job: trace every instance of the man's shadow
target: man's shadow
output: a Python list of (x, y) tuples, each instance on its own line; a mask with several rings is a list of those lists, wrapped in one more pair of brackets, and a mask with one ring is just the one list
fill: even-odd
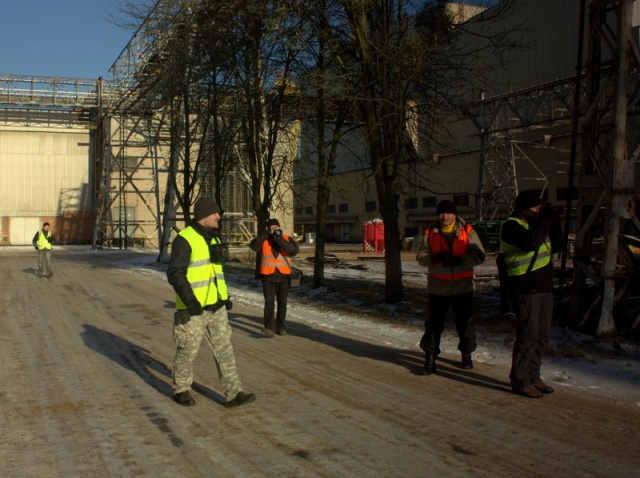
[[(352, 355), (385, 362), (407, 369), (410, 374), (418, 376), (425, 360), (425, 354), (421, 351), (390, 347), (375, 344), (362, 340), (340, 336), (323, 329), (316, 329), (300, 322), (289, 321), (287, 327), (291, 335), (317, 342), (336, 348)], [(447, 358), (438, 357), (436, 363), (438, 376), (468, 384), (501, 391), (511, 391), (509, 383), (466, 369), (462, 369), (458, 362)], [(244, 324), (230, 313), (229, 319), (234, 328), (240, 330), (260, 340), (274, 340), (261, 338), (260, 329), (261, 318), (244, 314), (241, 316), (257, 323), (257, 327), (252, 328)]]
[[(124, 368), (133, 371), (145, 382), (162, 394), (172, 399), (174, 393), (171, 385), (172, 377), (171, 369), (165, 364), (152, 357), (150, 351), (110, 332), (98, 328), (89, 324), (83, 324), (84, 329), (81, 336), (87, 347), (103, 355)], [(193, 390), (210, 399), (219, 403), (225, 403), (224, 397), (215, 391), (195, 382), (191, 385)], [(165, 376), (166, 380), (157, 377), (156, 375)]]

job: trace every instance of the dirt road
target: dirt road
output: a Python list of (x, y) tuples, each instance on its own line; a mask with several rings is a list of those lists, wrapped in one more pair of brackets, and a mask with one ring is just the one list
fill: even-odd
[(333, 329), (317, 329), (300, 322), (290, 323), (291, 336), (270, 340), (259, 337), (261, 309), (236, 304), (230, 315), (237, 361), (246, 390), (258, 394), (255, 403), (232, 411), (222, 407), (215, 367), (205, 346), (196, 362), (195, 407), (185, 408), (173, 403), (170, 373), (174, 351), (171, 331), (174, 292), (162, 277), (117, 267), (118, 251), (54, 250), (54, 277), (42, 280), (34, 275), (35, 251), (1, 247), (0, 371), (4, 382), (1, 391), (0, 477), (150, 476), (223, 477), (270, 477), (609, 476), (637, 476), (640, 411), (635, 408), (562, 391), (536, 401), (509, 394), (503, 371), (481, 363), (473, 371), (464, 371), (445, 358), (436, 377), (420, 377), (410, 373), (423, 359), (418, 350), (399, 350)]

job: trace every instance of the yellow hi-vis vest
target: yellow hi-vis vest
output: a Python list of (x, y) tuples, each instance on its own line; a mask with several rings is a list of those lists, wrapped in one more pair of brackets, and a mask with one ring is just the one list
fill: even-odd
[[(535, 251), (524, 251), (516, 247), (501, 240), (500, 245), (500, 249), (504, 256), (508, 276), (519, 276), (524, 275), (527, 271), (533, 258)], [(536, 259), (531, 270), (534, 271), (548, 265), (551, 259), (551, 243), (548, 236), (543, 244), (539, 246)], [(510, 220), (515, 221), (529, 231), (531, 226), (525, 221), (518, 218), (511, 217), (503, 222), (503, 224)]]
[[(215, 304), (219, 299), (227, 301), (228, 297), (228, 291), (221, 263), (211, 263), (210, 258), (209, 245), (206, 241), (193, 227), (189, 226), (178, 234), (187, 240), (191, 248), (191, 253), (190, 262), (187, 271), (187, 279), (191, 286), (195, 296), (203, 307)], [(176, 309), (181, 310), (187, 309), (181, 298), (177, 294), (176, 299)], [(211, 241), (211, 245), (222, 243), (218, 237), (213, 237)]]
[(52, 249), (52, 246), (48, 239), (52, 235), (50, 231), (47, 231), (46, 236), (42, 230), (41, 231), (40, 229), (38, 238), (37, 243), (38, 250), (51, 249)]

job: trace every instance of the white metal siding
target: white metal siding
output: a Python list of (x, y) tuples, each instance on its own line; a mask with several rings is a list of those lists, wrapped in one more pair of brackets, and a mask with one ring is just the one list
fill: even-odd
[(76, 212), (88, 210), (89, 163), (88, 131), (78, 130), (52, 131), (22, 130), (0, 130), (0, 216), (5, 217), (54, 216), (62, 214), (66, 211)]
[(39, 218), (31, 217), (15, 217), (10, 219), (10, 234), (8, 235), (9, 243), (13, 245), (24, 245), (31, 244), (34, 235), (43, 226)]

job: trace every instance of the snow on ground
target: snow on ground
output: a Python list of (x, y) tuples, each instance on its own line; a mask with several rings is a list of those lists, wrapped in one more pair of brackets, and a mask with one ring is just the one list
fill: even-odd
[[(288, 320), (312, 327), (333, 330), (359, 337), (385, 346), (417, 351), (423, 328), (424, 309), (408, 302), (392, 305), (383, 304), (384, 298), (373, 292), (364, 302), (360, 297), (349, 297), (330, 287), (313, 290), (309, 287), (312, 264), (304, 260), (312, 251), (308, 249), (302, 252), (293, 264), (304, 271), (305, 275), (302, 286), (291, 290), (289, 297)], [(609, 344), (595, 342), (593, 337), (554, 326), (550, 340), (550, 350), (543, 363), (542, 372), (544, 379), (559, 388), (564, 388), (577, 393), (588, 393), (605, 399), (628, 404), (640, 409), (640, 343), (622, 343), (618, 349)], [(492, 261), (487, 260), (483, 266), (476, 268), (476, 296), (482, 296), (486, 309), (476, 313), (494, 315), (500, 326), (478, 327), (478, 348), (474, 355), (474, 361), (502, 368), (507, 382), (509, 373), (514, 326), (513, 319), (497, 317), (499, 299), (496, 292), (498, 286)], [(381, 284), (384, 279), (384, 263), (379, 260), (366, 260), (349, 267), (326, 266), (325, 275), (327, 282), (342, 281), (361, 289), (370, 288), (372, 284)], [(243, 263), (243, 273), (238, 273), (238, 264), (233, 261), (228, 264), (225, 275), (234, 302), (261, 309), (263, 305), (262, 287), (259, 280), (254, 279), (251, 267)], [(157, 251), (128, 251), (128, 254), (118, 255), (117, 264), (136, 273), (151, 274), (165, 280), (166, 265), (156, 263)], [(453, 323), (448, 323), (441, 342), (442, 355), (458, 361), (457, 340)], [(403, 259), (404, 282), (426, 284), (426, 271), (413, 260)]]

